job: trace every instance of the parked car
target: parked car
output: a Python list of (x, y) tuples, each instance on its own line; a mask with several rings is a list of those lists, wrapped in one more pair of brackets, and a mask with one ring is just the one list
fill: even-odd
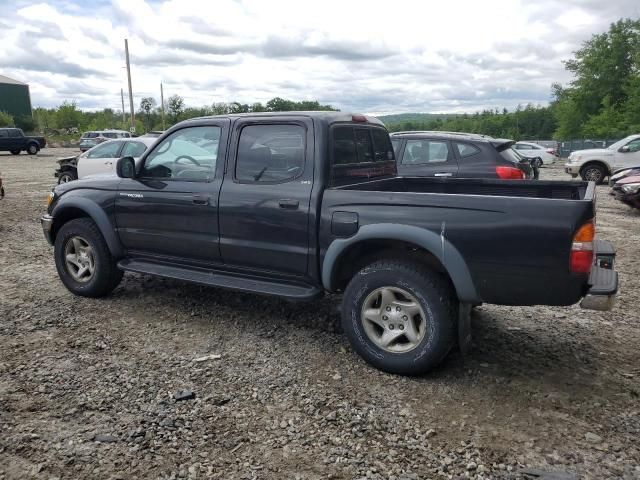
[(90, 131), (83, 133), (80, 139), (79, 146), (81, 151), (84, 152), (97, 145), (110, 139), (125, 138), (131, 138), (131, 134), (129, 132), (122, 130), (106, 130), (102, 131)]
[(626, 176), (618, 180), (612, 187), (612, 192), (616, 199), (634, 208), (640, 209), (640, 173), (636, 173), (635, 175)]
[(594, 262), (605, 250), (613, 265), (613, 246), (595, 238), (595, 188), (594, 183), (509, 181), (490, 179), (396, 177), (396, 165), (389, 135), (379, 119), (340, 112), (273, 112), (198, 118), (176, 124), (143, 156), (138, 165), (129, 156), (117, 160), (117, 177), (98, 176), (56, 186), (50, 194), (48, 209), (40, 220), (46, 238), (54, 247), (55, 264), (62, 283), (76, 295), (94, 297), (106, 296), (119, 284), (125, 270), (300, 301), (312, 301), (327, 292), (342, 293), (342, 326), (355, 350), (371, 364), (388, 372), (417, 375), (440, 363), (459, 338), (462, 347), (469, 346), (470, 307), (481, 302), (511, 305), (570, 305), (580, 301), (583, 308), (609, 309), (617, 291), (617, 273)]
[(533, 178), (533, 172), (529, 160), (515, 152), (511, 147), (515, 142), (511, 140), (488, 138), (475, 134), (431, 132), (398, 132), (390, 135), (398, 163), (398, 174), (405, 176), (518, 179)]
[(568, 161), (565, 165), (565, 172), (569, 174), (574, 178), (580, 175), (583, 180), (588, 181), (593, 181), (599, 184), (603, 183), (606, 177), (610, 176), (612, 172), (619, 169), (632, 167), (640, 164), (640, 134), (636, 134), (627, 137), (617, 142), (606, 148), (599, 148), (573, 151), (569, 156)]
[(523, 156), (532, 159), (533, 164), (538, 168), (547, 165), (553, 164), (555, 161), (557, 156), (553, 148), (546, 148), (531, 142), (516, 142), (513, 147), (515, 149)]
[(39, 136), (26, 136), (21, 128), (0, 128), (0, 151), (10, 151), (12, 154), (17, 155), (22, 151), (26, 151), (28, 154), (33, 155), (37, 154), (39, 150), (45, 147), (46, 143), (46, 138)]
[(609, 186), (613, 186), (617, 182), (623, 178), (636, 175), (640, 175), (640, 165), (633, 167), (620, 169), (613, 172), (609, 179)]
[(102, 174), (115, 174), (114, 168), (115, 160), (123, 156), (130, 156), (137, 160), (147, 148), (155, 143), (156, 138), (150, 137), (139, 137), (134, 139), (123, 138), (104, 142), (77, 156), (62, 158), (57, 160), (59, 167), (54, 174), (58, 179), (58, 183), (65, 183), (91, 175)]

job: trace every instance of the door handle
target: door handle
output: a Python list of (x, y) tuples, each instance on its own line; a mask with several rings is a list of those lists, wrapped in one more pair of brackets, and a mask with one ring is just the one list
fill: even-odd
[(105, 165), (111, 165), (114, 163), (111, 161), (107, 161), (106, 160)]
[(197, 205), (208, 205), (209, 203), (210, 197), (207, 195), (194, 195), (192, 198), (192, 202)]
[(282, 199), (280, 200), (279, 201), (279, 207), (285, 209), (297, 209), (299, 206), (299, 202), (298, 200), (290, 199)]
[(437, 177), (450, 177), (454, 174), (450, 172), (446, 172), (448, 173), (435, 173), (434, 176)]

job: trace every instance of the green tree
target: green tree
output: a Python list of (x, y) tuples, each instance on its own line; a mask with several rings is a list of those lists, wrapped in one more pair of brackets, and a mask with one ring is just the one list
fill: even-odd
[(168, 98), (167, 103), (167, 109), (169, 112), (169, 114), (173, 120), (173, 122), (176, 122), (178, 118), (184, 109), (184, 98), (178, 95), (173, 95)]
[(4, 111), (0, 111), (0, 127), (11, 127), (15, 126), (14, 120), (12, 116)]
[(65, 102), (57, 108), (55, 119), (57, 128), (68, 129), (81, 126), (83, 113), (77, 109), (75, 102)]

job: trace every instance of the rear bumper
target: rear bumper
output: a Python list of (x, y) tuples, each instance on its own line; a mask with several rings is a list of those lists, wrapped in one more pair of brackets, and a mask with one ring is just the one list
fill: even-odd
[(44, 235), (47, 241), (51, 245), (53, 245), (52, 226), (53, 228), (53, 218), (51, 215), (45, 214), (40, 219)]
[(613, 308), (618, 290), (618, 273), (614, 270), (615, 256), (616, 254), (615, 249), (610, 242), (600, 240), (595, 242), (595, 251), (596, 265), (592, 268), (589, 280), (590, 288), (580, 304), (581, 308), (603, 311), (607, 311)]

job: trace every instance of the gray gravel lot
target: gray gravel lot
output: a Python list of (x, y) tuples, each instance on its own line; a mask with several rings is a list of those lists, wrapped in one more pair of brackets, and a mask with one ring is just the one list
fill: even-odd
[[(440, 368), (423, 378), (404, 378), (375, 371), (358, 358), (340, 332), (337, 297), (302, 305), (127, 273), (121, 285), (110, 297), (98, 300), (73, 297), (58, 280), (50, 247), (45, 243), (38, 220), (53, 179), (55, 159), (75, 149), (45, 149), (36, 157), (0, 154), (0, 166), (8, 196), (0, 202), (0, 479), (51, 478), (136, 478), (351, 479), (530, 478), (522, 470), (569, 473), (568, 478), (640, 478), (640, 311), (638, 307), (640, 214), (612, 200), (605, 187), (598, 187), (598, 227), (601, 235), (617, 244), (621, 291), (616, 308), (607, 314), (571, 308), (482, 306), (473, 314), (474, 344), (467, 358), (454, 351)], [(566, 179), (559, 165), (543, 169), (542, 178)], [(176, 401), (174, 396), (180, 389), (195, 392), (195, 399)], [(221, 358), (193, 361), (210, 354), (219, 354)]]

